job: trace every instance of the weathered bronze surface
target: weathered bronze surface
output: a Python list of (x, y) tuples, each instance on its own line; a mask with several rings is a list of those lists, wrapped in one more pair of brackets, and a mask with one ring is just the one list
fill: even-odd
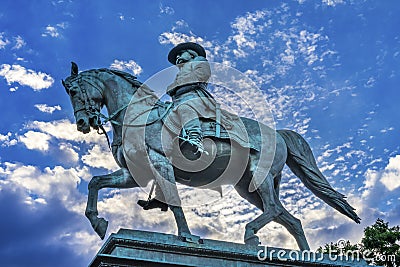
[[(191, 234), (180, 203), (176, 182), (196, 187), (204, 185), (211, 189), (218, 190), (223, 184), (232, 184), (239, 194), (262, 211), (261, 215), (245, 226), (244, 243), (258, 245), (259, 241), (256, 233), (269, 222), (274, 221), (284, 226), (295, 237), (300, 250), (308, 250), (309, 246), (300, 221), (289, 213), (281, 203), (278, 196), (282, 169), (286, 164), (313, 193), (337, 210), (359, 224), (360, 219), (342, 194), (333, 189), (318, 168), (311, 150), (305, 139), (295, 132), (288, 130), (273, 130), (250, 119), (242, 118), (243, 123), (249, 134), (249, 146), (244, 146), (232, 141), (222, 134), (220, 138), (213, 137), (210, 120), (202, 120), (203, 131), (215, 142), (217, 149), (207, 148), (213, 151), (208, 155), (203, 154), (198, 161), (200, 165), (213, 157), (209, 166), (196, 171), (194, 165), (192, 171), (182, 168), (178, 168), (172, 163), (184, 160), (185, 148), (181, 152), (175, 141), (177, 138), (176, 134), (163, 127), (163, 117), (168, 104), (160, 102), (155, 94), (130, 74), (107, 69), (95, 69), (79, 73), (77, 65), (73, 64), (71, 75), (62, 82), (72, 102), (78, 130), (87, 134), (91, 128), (101, 130), (104, 122), (111, 122), (113, 132), (112, 153), (120, 169), (110, 174), (93, 177), (90, 182), (86, 214), (96, 232), (101, 238), (105, 238), (108, 222), (103, 218), (99, 218), (97, 207), (98, 191), (103, 188), (130, 188), (146, 186), (153, 178), (162, 191), (165, 201), (173, 213), (178, 227), (178, 235), (190, 242), (198, 242), (199, 238)], [(257, 148), (259, 139), (265, 138), (259, 132), (275, 139), (274, 147), (275, 153), (271, 155), (272, 165), (267, 171), (259, 164), (260, 152)], [(265, 172), (265, 177), (253, 192), (249, 191), (255, 172)], [(224, 178), (219, 177), (229, 159), (238, 169), (233, 168)], [(108, 118), (99, 112), (104, 105), (108, 109)], [(131, 121), (123, 121), (127, 114)], [(218, 183), (212, 182), (218, 176)], [(182, 153), (176, 154), (177, 149)]]

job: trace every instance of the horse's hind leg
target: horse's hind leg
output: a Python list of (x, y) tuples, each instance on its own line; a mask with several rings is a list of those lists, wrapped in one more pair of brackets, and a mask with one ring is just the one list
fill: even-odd
[[(288, 230), (290, 234), (294, 236), (300, 249), (303, 250), (309, 250), (309, 246), (304, 233), (300, 220), (299, 220), (293, 216), (284, 208), (282, 204), (278, 200), (278, 205), (282, 207), (279, 209), (283, 212), (273, 220), (278, 223), (284, 226)], [(259, 193), (254, 192), (250, 192), (246, 189), (248, 188), (247, 184), (238, 184), (235, 188), (239, 194), (241, 196), (247, 200), (258, 208), (264, 212), (264, 210), (268, 212), (265, 208), (263, 201)], [(250, 239), (254, 243), (258, 242), (256, 236), (250, 237), (249, 235), (247, 243), (251, 243)], [(252, 234), (249, 230), (248, 235)], [(275, 193), (277, 190), (275, 186)]]
[(257, 192), (261, 198), (262, 202), (262, 207), (263, 213), (254, 220), (248, 223), (245, 228), (245, 233), (244, 240), (246, 244), (257, 245), (259, 244), (259, 240), (256, 234), (260, 229), (270, 222), (274, 220), (283, 212), (283, 207), (280, 203), (275, 191), (273, 182), (273, 178), (271, 174), (268, 174), (267, 177), (261, 184), (257, 190)]
[(127, 169), (124, 168), (110, 174), (99, 176), (94, 176), (91, 180), (88, 185), (88, 191), (89, 189), (87, 205), (85, 213), (86, 216), (89, 220), (95, 232), (99, 235), (101, 239), (104, 239), (108, 225), (108, 222), (103, 218), (98, 217), (97, 203), (98, 199), (98, 191), (103, 188), (132, 188), (138, 186), (131, 175)]
[(284, 209), (282, 214), (275, 219), (275, 223), (276, 222), (284, 226), (296, 240), (300, 250), (310, 250), (310, 248), (305, 236), (302, 226), (301, 221), (292, 215), (285, 209)]

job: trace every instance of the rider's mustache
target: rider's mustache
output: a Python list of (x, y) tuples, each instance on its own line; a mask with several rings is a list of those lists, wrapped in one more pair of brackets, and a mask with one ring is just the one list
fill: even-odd
[(176, 63), (178, 64), (182, 64), (188, 62), (189, 60), (190, 59), (179, 57), (181, 58), (178, 58)]

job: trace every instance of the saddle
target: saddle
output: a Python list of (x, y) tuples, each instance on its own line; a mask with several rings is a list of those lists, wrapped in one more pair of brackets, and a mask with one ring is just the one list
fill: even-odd
[[(200, 114), (199, 118), (201, 123), (202, 132), (204, 137), (225, 139), (234, 141), (243, 147), (253, 149), (260, 152), (261, 146), (261, 141), (260, 130), (258, 122), (244, 117), (240, 117), (225, 110), (221, 109), (219, 113), (211, 110), (208, 114)], [(182, 136), (182, 128), (179, 122), (179, 120), (175, 112), (173, 112), (173, 105), (171, 108), (171, 103), (167, 102), (165, 103), (160, 101), (157, 106), (152, 112), (157, 113), (148, 117), (158, 116), (162, 121), (166, 128), (178, 136)]]

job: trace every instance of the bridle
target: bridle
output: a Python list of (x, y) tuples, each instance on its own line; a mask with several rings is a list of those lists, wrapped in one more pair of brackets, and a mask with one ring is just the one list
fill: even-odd
[[(104, 125), (110, 122), (111, 124), (123, 126), (120, 122), (116, 121), (115, 119), (121, 112), (127, 108), (129, 104), (122, 106), (109, 116), (107, 116), (100, 112), (100, 109), (97, 108), (95, 102), (90, 98), (86, 89), (83, 85), (83, 81), (89, 84), (98, 91), (103, 98), (102, 92), (97, 85), (93, 84), (89, 79), (85, 79), (81, 76), (75, 75), (70, 83), (77, 82), (79, 90), (77, 90), (80, 95), (80, 101), (84, 103), (81, 108), (77, 109), (73, 109), (75, 118), (78, 112), (84, 111), (89, 115), (89, 120), (93, 119), (92, 127), (97, 130), (98, 135), (105, 135), (109, 147), (111, 150), (110, 140), (105, 129), (104, 130)], [(63, 85), (67, 89), (67, 93), (70, 95), (70, 90), (64, 81), (62, 81)]]
[[(84, 111), (89, 115), (89, 119), (94, 119), (92, 127), (97, 130), (98, 135), (105, 135), (108, 145), (111, 151), (111, 145), (109, 137), (105, 129), (104, 130), (104, 125), (109, 122), (114, 125), (130, 127), (142, 127), (150, 125), (154, 123), (163, 119), (173, 106), (173, 102), (169, 103), (163, 113), (158, 117), (152, 120), (142, 124), (124, 124), (124, 125), (114, 119), (120, 114), (120, 113), (127, 109), (128, 106), (144, 100), (146, 98), (152, 97), (152, 95), (148, 95), (137, 100), (124, 105), (119, 108), (110, 115), (108, 117), (99, 111), (101, 110), (97, 108), (95, 102), (90, 98), (86, 89), (82, 82), (87, 83), (98, 91), (102, 97), (102, 99), (104, 98), (102, 92), (97, 85), (91, 82), (90, 79), (85, 79), (80, 75), (76, 74), (71, 76), (72, 80), (69, 83), (77, 82), (79, 90), (80, 95), (80, 99), (83, 104), (81, 108), (74, 110), (75, 119), (78, 112)], [(68, 94), (70, 95), (70, 89), (62, 79), (62, 84), (66, 89)], [(152, 107), (151, 109), (143, 111), (142, 113), (136, 115), (138, 117), (154, 108)], [(162, 104), (157, 102), (156, 105), (160, 105)], [(130, 81), (126, 79), (129, 83)]]

